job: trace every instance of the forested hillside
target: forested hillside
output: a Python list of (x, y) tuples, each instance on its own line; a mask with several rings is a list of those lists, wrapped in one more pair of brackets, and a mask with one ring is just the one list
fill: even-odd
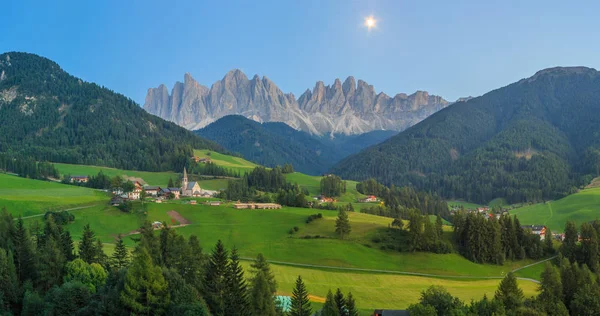
[(176, 125), (147, 113), (132, 100), (101, 86), (83, 81), (63, 71), (59, 65), (45, 58), (32, 54), (12, 52), (0, 54), (0, 151), (15, 157), (25, 157), (56, 162), (99, 165), (126, 169), (152, 171), (181, 169), (192, 154), (194, 148), (221, 150), (220, 146), (203, 139)]
[(436, 192), (447, 198), (463, 198), (474, 202), (486, 203), (495, 197), (505, 197), (509, 202), (534, 201), (557, 198), (574, 191), (577, 187), (600, 173), (600, 75), (596, 70), (582, 67), (568, 68), (554, 68), (541, 71), (531, 77), (465, 102), (458, 102), (426, 119), (413, 127), (386, 141), (345, 159), (333, 168), (332, 172), (348, 179), (361, 180), (372, 177), (385, 184), (413, 185), (421, 189)]

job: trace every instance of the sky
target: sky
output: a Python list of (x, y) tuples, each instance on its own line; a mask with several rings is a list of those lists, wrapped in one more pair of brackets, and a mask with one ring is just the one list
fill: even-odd
[[(269, 77), (285, 92), (291, 92), (298, 96), (320, 80), (330, 85), (337, 77), (342, 80), (351, 75), (372, 84), (377, 92), (382, 91), (389, 95), (425, 90), (451, 101), (464, 96), (477, 96), (529, 76), (542, 69), (557, 66), (585, 66), (600, 69), (600, 1), (479, 1), (330, 0), (178, 1), (112, 1), (39, 1), (19, 0), (0, 4), (0, 52), (19, 51), (34, 53), (53, 60), (69, 73), (119, 92), (143, 104), (147, 89), (164, 83), (169, 89), (188, 72), (201, 84), (209, 86), (234, 68), (241, 69), (250, 78), (255, 74)], [(371, 31), (363, 24), (367, 16), (373, 16), (377, 23)]]

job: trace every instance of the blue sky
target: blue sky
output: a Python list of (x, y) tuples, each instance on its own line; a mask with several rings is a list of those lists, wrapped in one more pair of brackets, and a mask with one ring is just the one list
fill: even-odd
[[(597, 16), (600, 4), (592, 1), (377, 1), (324, 0), (234, 1), (46, 1), (18, 0), (0, 4), (0, 52), (23, 51), (39, 54), (55, 61), (71, 74), (105, 86), (143, 103), (147, 89), (165, 83), (169, 88), (187, 72), (202, 84), (209, 86), (232, 68), (240, 68), (250, 77), (256, 74), (269, 76), (284, 92), (292, 92), (297, 96), (320, 80), (328, 84), (351, 75), (369, 82), (376, 90), (392, 95), (402, 92), (411, 93), (419, 88), (452, 100), (462, 96), (478, 95), (532, 75), (538, 70), (549, 67), (581, 65), (600, 69), (600, 20)], [(364, 18), (372, 14), (377, 21), (377, 28), (369, 32), (363, 25)]]

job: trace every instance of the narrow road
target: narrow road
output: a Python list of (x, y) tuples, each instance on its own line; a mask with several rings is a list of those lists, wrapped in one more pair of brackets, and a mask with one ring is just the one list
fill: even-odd
[[(57, 210), (57, 212), (71, 211), (85, 209), (97, 206), (103, 204), (92, 204), (94, 205), (83, 206), (70, 208), (68, 209)], [(31, 218), (44, 216), (45, 214), (44, 212), (43, 214), (31, 215), (32, 216), (21, 217), (22, 219), (26, 219)], [(18, 220), (18, 216), (17, 218), (14, 218), (14, 220)]]
[[(267, 260), (269, 263), (281, 265), (300, 267), (324, 269), (339, 270), (361, 272), (381, 273), (405, 275), (429, 277), (442, 278), (465, 279), (503, 279), (505, 276), (466, 276), (446, 275), (400, 271), (388, 270), (342, 267), (328, 266), (308, 264), (296, 263), (271, 260)], [(513, 272), (542, 263), (555, 258), (555, 256), (512, 270)], [(529, 278), (518, 277), (516, 279), (533, 282), (538, 284), (541, 283), (537, 280)], [(251, 258), (242, 257), (241, 260), (248, 261), (255, 261), (255, 259)]]

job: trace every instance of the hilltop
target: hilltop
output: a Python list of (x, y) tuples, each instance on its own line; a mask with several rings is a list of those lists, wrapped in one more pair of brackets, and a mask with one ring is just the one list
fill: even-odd
[(83, 164), (90, 164), (129, 169), (152, 171), (179, 169), (192, 154), (192, 148), (208, 148), (219, 151), (221, 147), (174, 124), (149, 114), (129, 98), (93, 83), (86, 82), (67, 73), (51, 60), (33, 54), (12, 52), (0, 54), (0, 115), (2, 122), (0, 129), (0, 152), (7, 152), (17, 156), (46, 161)]
[(435, 192), (447, 198), (459, 198), (479, 203), (486, 203), (495, 198), (505, 198), (510, 203), (526, 201), (540, 201), (562, 197), (574, 192), (577, 186), (587, 183), (600, 172), (600, 140), (597, 136), (600, 132), (600, 75), (596, 70), (582, 67), (554, 68), (541, 71), (531, 77), (490, 92), (483, 96), (456, 103), (434, 114), (420, 123), (380, 144), (371, 147), (338, 163), (331, 171), (349, 179), (360, 180), (373, 177), (386, 184), (412, 185), (420, 189)]

